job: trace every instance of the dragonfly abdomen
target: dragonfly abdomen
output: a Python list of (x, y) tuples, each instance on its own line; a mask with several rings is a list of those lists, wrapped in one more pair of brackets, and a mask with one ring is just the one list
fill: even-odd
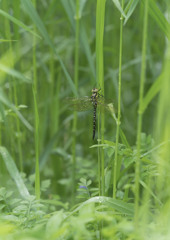
[(91, 98), (94, 109), (93, 116), (93, 141), (95, 137), (96, 125), (96, 116), (97, 102), (97, 98), (99, 93), (97, 92), (100, 91), (96, 88), (95, 88), (93, 89), (92, 90), (92, 94)]
[(98, 104), (94, 105), (93, 119), (93, 141), (95, 137), (96, 125), (96, 113), (97, 105)]

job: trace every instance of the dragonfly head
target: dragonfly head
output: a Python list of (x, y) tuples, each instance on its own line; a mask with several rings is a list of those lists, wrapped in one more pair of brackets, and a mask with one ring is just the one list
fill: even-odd
[(96, 93), (100, 90), (97, 88), (93, 88), (92, 91), (92, 93)]

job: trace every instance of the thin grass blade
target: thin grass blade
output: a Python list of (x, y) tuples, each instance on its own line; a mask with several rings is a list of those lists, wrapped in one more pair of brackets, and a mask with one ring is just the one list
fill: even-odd
[(0, 15), (1, 15), (7, 18), (15, 24), (16, 24), (20, 27), (29, 32), (37, 37), (41, 39), (41, 37), (37, 34), (24, 24), (20, 21), (14, 17), (10, 15), (4, 11), (0, 9)]
[(124, 22), (124, 26), (125, 25), (130, 17), (133, 13), (139, 2), (139, 0), (131, 0), (127, 6), (124, 11), (126, 15)]
[(30, 18), (34, 23), (48, 45), (55, 53), (62, 68), (73, 93), (77, 96), (77, 92), (72, 80), (61, 58), (56, 49), (56, 48), (50, 38), (43, 22), (38, 14), (36, 10), (33, 6), (31, 2), (32, 1), (27, 0), (23, 0), (22, 3), (23, 7), (25, 11), (29, 16)]
[(124, 17), (125, 19), (127, 17), (120, 4), (118, 0), (112, 0), (115, 5), (120, 12)]
[(7, 106), (14, 111), (24, 125), (31, 131), (33, 131), (33, 128), (30, 124), (18, 110), (8, 99), (5, 95), (1, 89), (0, 91), (0, 102), (1, 102)]
[(6, 148), (1, 146), (0, 149), (0, 153), (4, 162), (9, 173), (11, 177), (15, 182), (19, 192), (22, 197), (26, 199), (30, 196), (29, 192), (27, 188), (24, 183), (24, 182), (21, 177), (14, 161)]

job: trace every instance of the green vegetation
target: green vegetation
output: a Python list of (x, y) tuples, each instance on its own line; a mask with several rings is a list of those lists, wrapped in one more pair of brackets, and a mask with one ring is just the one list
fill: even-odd
[[(170, 3), (166, 0), (159, 1), (149, 0), (99, 0), (95, 1), (79, 0), (31, 0), (1, 0), (0, 5), (1, 28), (0, 33), (0, 140), (0, 240), (79, 240), (83, 239), (88, 240), (98, 239), (103, 240), (145, 240), (170, 239), (170, 115)], [(101, 88), (101, 92), (110, 104), (105, 106), (106, 110), (98, 105), (96, 139), (92, 141), (93, 123), (93, 111), (77, 112), (71, 105), (71, 98), (90, 96), (92, 88)]]

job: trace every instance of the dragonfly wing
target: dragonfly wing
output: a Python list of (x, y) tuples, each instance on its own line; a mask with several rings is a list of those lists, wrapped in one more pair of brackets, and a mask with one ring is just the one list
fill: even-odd
[(67, 104), (69, 105), (69, 109), (77, 111), (85, 111), (93, 109), (93, 105), (92, 102), (91, 97), (83, 97), (81, 98), (67, 98)]
[(111, 103), (113, 107), (113, 101), (109, 99), (106, 99), (102, 96), (101, 96), (97, 99), (98, 107), (101, 111), (106, 111), (104, 110), (109, 111), (110, 111), (111, 105), (110, 105)]

